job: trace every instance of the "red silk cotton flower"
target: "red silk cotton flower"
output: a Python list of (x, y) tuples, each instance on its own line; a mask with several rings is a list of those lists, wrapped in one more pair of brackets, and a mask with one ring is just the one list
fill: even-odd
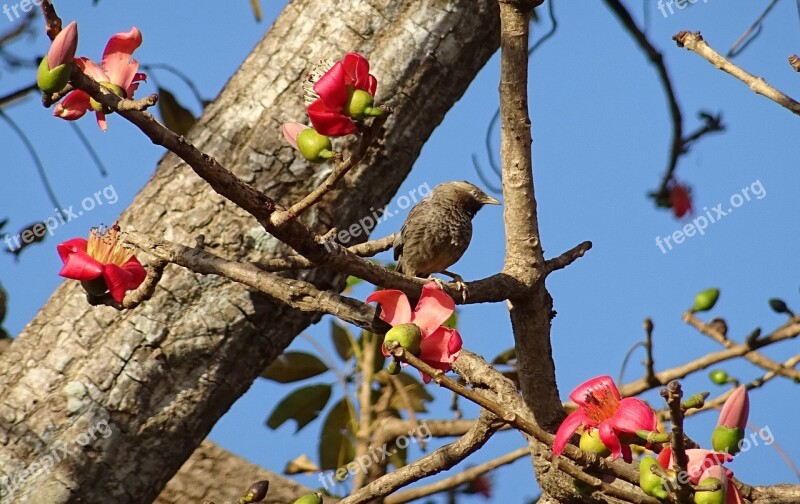
[[(458, 357), (462, 344), (462, 340), (457, 330), (441, 326), (453, 314), (455, 306), (454, 301), (433, 282), (429, 282), (423, 287), (421, 296), (413, 313), (408, 298), (401, 290), (381, 290), (370, 295), (365, 302), (378, 302), (381, 307), (380, 318), (393, 326), (408, 323), (412, 323), (418, 326), (422, 333), (419, 358), (432, 367), (447, 372)], [(424, 382), (429, 383), (431, 379), (427, 374), (420, 373)], [(383, 349), (384, 355), (388, 356), (387, 351)]]
[[(715, 477), (722, 475), (727, 482), (726, 489), (726, 504), (744, 504), (744, 500), (733, 482), (733, 472), (721, 465), (733, 460), (733, 455), (702, 449), (687, 449), (685, 452), (688, 460), (687, 467), (687, 475), (691, 483), (697, 484), (708, 476)], [(663, 469), (672, 469), (675, 461), (671, 447), (667, 446), (661, 451), (656, 459)], [(712, 470), (719, 467), (725, 471), (718, 474)]]
[(669, 187), (669, 200), (674, 214), (676, 218), (681, 218), (688, 214), (691, 214), (693, 206), (691, 196), (691, 191), (689, 187), (677, 182), (673, 182)]
[(124, 248), (117, 238), (119, 229), (116, 225), (103, 232), (97, 229), (92, 229), (89, 239), (77, 238), (58, 244), (57, 249), (64, 265), (58, 275), (66, 278), (80, 280), (85, 290), (90, 294), (99, 296), (108, 291), (117, 302), (122, 302), (126, 292), (138, 288), (146, 277), (146, 270), (129, 249)]
[[(132, 54), (142, 43), (142, 33), (134, 26), (130, 31), (117, 33), (110, 38), (105, 48), (100, 65), (85, 57), (75, 58), (75, 62), (84, 74), (92, 78), (105, 87), (123, 98), (131, 99), (138, 86), (138, 81), (146, 81), (146, 74), (138, 72), (139, 64), (137, 60), (131, 58)], [(95, 110), (98, 124), (103, 131), (107, 129), (105, 114), (109, 113), (98, 103), (93, 101), (89, 95), (80, 90), (74, 90), (67, 95), (63, 101), (56, 106), (54, 115), (66, 120), (76, 120), (80, 118), (89, 110)]]
[(306, 93), (307, 112), (314, 128), (319, 134), (326, 136), (343, 136), (357, 132), (358, 128), (353, 119), (360, 120), (369, 115), (380, 115), (381, 110), (372, 108), (372, 102), (377, 86), (377, 79), (369, 73), (369, 62), (358, 53), (347, 53), (344, 58), (331, 66), (325, 63), (310, 74), (309, 79), (304, 85)]
[(657, 421), (655, 413), (644, 401), (634, 398), (622, 398), (610, 376), (599, 376), (585, 382), (574, 389), (568, 397), (578, 405), (578, 409), (569, 415), (559, 427), (553, 445), (553, 453), (557, 455), (561, 454), (572, 435), (581, 427), (598, 429), (601, 441), (611, 452), (614, 460), (622, 454), (625, 461), (630, 462), (632, 458), (630, 447), (622, 443), (619, 438), (620, 433), (634, 433), (638, 430), (656, 431)]

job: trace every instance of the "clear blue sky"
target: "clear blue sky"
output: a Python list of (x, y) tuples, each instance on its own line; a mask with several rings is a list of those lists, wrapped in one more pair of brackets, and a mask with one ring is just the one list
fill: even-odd
[[(731, 197), (747, 186), (763, 193), (665, 254), (656, 245), (656, 236), (667, 236), (684, 226), (668, 212), (656, 210), (644, 194), (655, 187), (666, 162), (671, 129), (665, 100), (655, 72), (601, 2), (557, 2), (558, 35), (539, 50), (531, 62), (530, 102), (534, 140), (535, 173), (542, 239), (548, 257), (588, 239), (595, 247), (571, 268), (553, 275), (548, 282), (557, 312), (552, 337), (562, 398), (579, 382), (602, 373), (617, 376), (624, 352), (643, 336), (641, 321), (648, 315), (654, 319), (656, 368), (663, 369), (716, 350), (718, 346), (681, 323), (680, 316), (698, 290), (718, 285), (723, 294), (711, 316), (725, 316), (733, 339), (740, 340), (756, 326), (768, 331), (785, 319), (769, 310), (767, 298), (783, 297), (792, 309), (800, 309), (797, 252), (799, 243), (796, 196), (800, 183), (793, 141), (800, 127), (799, 119), (691, 53), (675, 47), (670, 37), (681, 29), (700, 30), (711, 45), (724, 52), (757, 16), (763, 3), (707, 1), (665, 17), (654, 7), (650, 15), (649, 36), (665, 54), (690, 131), (699, 125), (697, 110), (722, 111), (727, 132), (701, 140), (681, 162), (678, 176), (693, 186), (698, 215), (722, 202), (726, 210)], [(75, 205), (105, 187), (118, 196), (56, 231), (56, 235), (24, 252), (19, 263), (0, 253), (0, 280), (10, 294), (10, 311), (4, 327), (16, 335), (60, 283), (56, 243), (86, 234), (91, 226), (111, 223), (149, 178), (163, 153), (118, 116), (109, 118), (109, 132), (101, 134), (91, 117), (78, 122), (108, 167), (109, 177), (101, 178), (66, 122), (56, 120), (32, 98), (6, 110), (35, 141), (62, 205)], [(87, 1), (59, 5), (63, 19), (80, 21), (80, 53), (98, 59), (109, 34), (139, 26), (145, 42), (135, 56), (144, 63), (171, 63), (192, 77), (206, 98), (213, 99), (286, 2), (264, 1), (265, 21), (257, 25), (246, 1), (227, 2), (225, 9), (213, 3), (141, 1), (123, 8), (107, 0), (94, 7)], [(482, 147), (485, 128), (497, 105), (498, 57), (493, 58), (434, 134), (397, 196), (421, 185), (456, 179), (479, 181), (469, 160), (474, 151), (486, 163)], [(316, 461), (316, 437), (321, 425), (317, 420), (296, 436), (290, 422), (274, 433), (263, 425), (277, 398), (294, 388), (258, 381), (211, 432), (212, 440), (278, 473), (287, 460), (305, 452)], [(7, 125), (1, 122), (3, 196), (0, 217), (11, 217), (9, 232), (53, 214), (29, 156)], [(798, 19), (792, 3), (779, 3), (765, 22), (763, 33), (735, 62), (792, 95), (799, 79), (785, 61), (797, 49)], [(751, 395), (751, 422), (770, 431), (791, 459), (800, 459), (800, 444), (794, 417), (798, 386), (779, 379)], [(469, 280), (497, 272), (503, 261), (502, 210), (489, 206), (476, 217), (473, 245), (454, 269)], [(513, 344), (504, 305), (467, 307), (461, 311), (460, 326), (466, 347), (490, 358)], [(730, 467), (750, 485), (798, 481), (774, 449), (763, 444), (740, 456)], [(528, 460), (495, 473), (495, 501), (518, 502), (537, 493)], [(524, 444), (518, 433), (503, 433), (464, 465), (475, 465)], [(43, 34), (27, 36), (10, 48), (15, 55), (42, 54), (47, 47)], [(0, 85), (6, 91), (31, 82), (32, 70), (2, 71)], [(155, 76), (196, 112), (199, 108), (184, 86), (162, 71)], [(717, 416), (713, 413), (689, 422), (689, 435), (706, 441)], [(684, 382), (686, 391), (721, 391), (702, 375)], [(721, 366), (746, 381), (762, 373), (745, 363)], [(798, 353), (795, 340), (764, 351), (778, 360)], [(306, 335), (329, 347), (328, 321), (309, 329)], [(377, 227), (376, 237), (398, 230), (406, 211)], [(442, 393), (432, 411), (446, 418), (448, 395)], [(637, 353), (625, 376), (628, 381), (641, 376)], [(310, 343), (299, 337), (291, 349), (312, 349)], [(13, 26), (3, 15), (0, 32)], [(317, 478), (299, 478), (312, 486)], [(152, 81), (140, 89), (153, 92)], [(657, 394), (645, 396), (658, 405)], [(334, 382), (332, 374), (319, 379)], [(641, 23), (642, 11), (633, 9)]]

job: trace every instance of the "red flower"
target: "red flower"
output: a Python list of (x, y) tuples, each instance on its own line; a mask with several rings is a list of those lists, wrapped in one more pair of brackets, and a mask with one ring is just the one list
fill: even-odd
[(587, 381), (575, 388), (568, 397), (580, 407), (568, 416), (560, 426), (556, 434), (553, 446), (553, 453), (557, 455), (561, 454), (570, 438), (580, 427), (597, 428), (602, 442), (611, 452), (614, 460), (622, 454), (625, 461), (630, 462), (632, 458), (630, 447), (622, 444), (619, 438), (619, 433), (634, 433), (638, 430), (656, 431), (657, 421), (654, 411), (643, 401), (635, 398), (622, 398), (610, 376), (600, 376)]
[(57, 249), (64, 265), (58, 275), (66, 278), (80, 280), (89, 293), (100, 296), (108, 290), (117, 302), (122, 302), (126, 292), (138, 288), (146, 277), (146, 271), (130, 250), (123, 247), (116, 239), (119, 229), (116, 225), (103, 232), (92, 228), (89, 239), (77, 238), (58, 244)]
[(669, 187), (669, 198), (672, 209), (676, 218), (680, 218), (692, 212), (692, 205), (691, 192), (690, 188), (677, 182), (673, 182)]
[(372, 99), (376, 92), (377, 79), (369, 73), (369, 62), (358, 53), (347, 53), (342, 61), (337, 61), (319, 77), (320, 70), (313, 71), (305, 85), (306, 90), (307, 112), (314, 128), (320, 134), (326, 136), (343, 136), (359, 131), (353, 119), (359, 120), (380, 110), (372, 108)]
[[(420, 328), (422, 335), (419, 358), (431, 366), (446, 372), (451, 369), (451, 365), (457, 358), (463, 342), (457, 330), (441, 326), (453, 314), (455, 305), (452, 299), (437, 286), (435, 282), (429, 282), (423, 287), (421, 296), (413, 313), (407, 296), (399, 290), (381, 290), (370, 295), (365, 302), (378, 302), (381, 307), (380, 318), (393, 326), (408, 323), (414, 323)], [(420, 373), (424, 382), (429, 383), (431, 379), (428, 375)], [(387, 351), (383, 349), (384, 355), (388, 356)]]
[[(139, 86), (138, 82), (146, 80), (146, 74), (137, 72), (139, 65), (137, 60), (131, 58), (132, 54), (142, 43), (142, 33), (134, 26), (129, 32), (123, 32), (113, 35), (109, 40), (104, 51), (100, 66), (86, 57), (75, 58), (75, 62), (84, 73), (122, 97), (130, 99)], [(62, 102), (57, 105), (54, 112), (55, 116), (68, 120), (75, 120), (80, 118), (90, 109), (95, 109), (98, 124), (102, 130), (107, 130), (107, 125), (104, 112), (98, 109), (98, 104), (93, 104), (90, 96), (81, 90), (76, 90), (69, 93)]]
[[(733, 460), (733, 456), (728, 454), (701, 449), (687, 449), (686, 454), (688, 459), (687, 470), (690, 483), (697, 484), (707, 477), (718, 477), (719, 469), (712, 469), (715, 467), (720, 466), (724, 463)], [(726, 504), (744, 504), (744, 501), (733, 482), (733, 471), (723, 467), (727, 478), (726, 499)], [(671, 447), (667, 446), (659, 454), (657, 458), (659, 464), (665, 469), (673, 469), (674, 459)]]

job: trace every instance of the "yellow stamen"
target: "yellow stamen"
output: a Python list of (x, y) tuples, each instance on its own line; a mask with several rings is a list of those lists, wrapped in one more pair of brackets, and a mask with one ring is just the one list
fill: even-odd
[(321, 97), (313, 89), (314, 84), (329, 70), (334, 66), (335, 62), (325, 59), (327, 60), (321, 60), (318, 64), (314, 66), (308, 74), (302, 85), (304, 93), (304, 100), (307, 106), (309, 105)]
[(609, 388), (603, 386), (593, 390), (586, 396), (586, 404), (583, 409), (586, 415), (598, 424), (612, 417), (619, 407), (619, 402)]
[(115, 224), (106, 230), (95, 228), (92, 229), (88, 240), (87, 253), (94, 259), (103, 264), (115, 264), (121, 267), (128, 262), (134, 254), (130, 249), (124, 247), (118, 240), (117, 235), (120, 229), (118, 225)]

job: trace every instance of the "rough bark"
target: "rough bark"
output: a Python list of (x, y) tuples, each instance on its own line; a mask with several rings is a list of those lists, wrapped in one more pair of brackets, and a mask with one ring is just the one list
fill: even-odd
[[(17, 488), (13, 502), (151, 502), (219, 418), (296, 335), (319, 316), (295, 311), (219, 278), (198, 276), (171, 266), (166, 273), (153, 299), (131, 312), (119, 313), (108, 307), (90, 307), (76, 281), (63, 284), (0, 360), (0, 476), (12, 477)], [(287, 8), (190, 133), (190, 140), (239, 175), (286, 205), (307, 194), (325, 173), (326, 167), (310, 166), (280, 139), (280, 123), (304, 118), (300, 84), (311, 63), (353, 50), (366, 54), (373, 62), (373, 73), (379, 76), (378, 100), (396, 107), (379, 151), (371, 152), (366, 162), (349, 174), (343, 187), (331, 194), (306, 217), (314, 228), (345, 227), (387, 203), (407, 174), (423, 143), (498, 45), (496, 0), (374, 0), (355, 3), (312, 0), (295, 0)], [(257, 260), (288, 252), (275, 241), (268, 242), (267, 251), (256, 250), (246, 234), (257, 223), (212, 191), (178, 159), (168, 154), (159, 164), (154, 176), (119, 220), (122, 225), (190, 245), (200, 233), (214, 252), (231, 258)], [(312, 270), (298, 274), (322, 288), (341, 288), (345, 279), (334, 271)], [(46, 460), (58, 446), (67, 449), (55, 460)], [(105, 438), (104, 422), (111, 426), (111, 434)]]
[(264, 480), (270, 481), (270, 489), (264, 502), (268, 504), (290, 504), (300, 497), (313, 491), (279, 475), (258, 467), (243, 459), (228, 452), (212, 442), (206, 440), (202, 442), (189, 459), (184, 463), (179, 472), (167, 485), (155, 501), (155, 504), (175, 504), (200, 503), (207, 499), (220, 504), (238, 501), (253, 482)]

